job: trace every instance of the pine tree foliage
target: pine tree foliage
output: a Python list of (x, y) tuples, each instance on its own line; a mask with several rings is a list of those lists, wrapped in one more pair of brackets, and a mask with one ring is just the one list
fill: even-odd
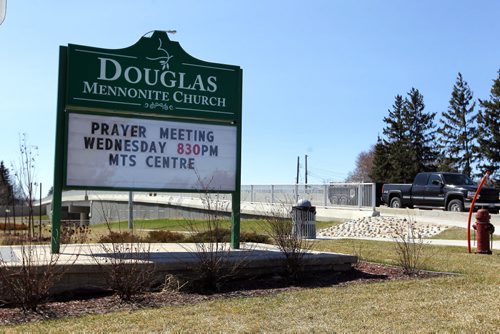
[(489, 100), (479, 100), (481, 108), (479, 112), (477, 121), (478, 125), (478, 148), (477, 146), (478, 158), (480, 160), (479, 167), (480, 171), (484, 174), (488, 170), (492, 172), (490, 179), (495, 183), (497, 187), (500, 187), (500, 69), (498, 72), (498, 77), (494, 80)]
[(388, 145), (379, 137), (375, 146), (374, 147), (374, 152), (373, 156), (372, 169), (369, 176), (373, 182), (392, 182), (390, 172), (392, 169)]
[(436, 113), (428, 113), (424, 112), (425, 106), (422, 95), (418, 89), (412, 88), (409, 93), (405, 101), (405, 112), (406, 122), (409, 129), (407, 134), (408, 138), (411, 157), (408, 167), (412, 175), (411, 180), (418, 172), (429, 171), (435, 171), (438, 157), (435, 141), (436, 141), (434, 120)]
[(473, 94), (466, 81), (464, 81), (461, 73), (459, 73), (453, 88), (447, 111), (443, 112), (440, 121), (440, 128), (436, 131), (440, 134), (439, 141), (439, 147), (441, 152), (441, 156), (439, 168), (443, 171), (457, 171), (471, 176), (472, 172), (472, 166), (475, 160), (476, 143), (477, 133), (476, 121), (477, 115), (474, 111), (475, 107), (475, 103), (473, 100)]
[(12, 196), (12, 184), (9, 171), (5, 166), (3, 161), (0, 161), (0, 205), (9, 205), (13, 199)]
[(386, 125), (383, 131), (386, 138), (378, 140), (375, 150), (373, 162), (372, 179), (381, 182), (412, 182), (417, 172), (434, 170), (438, 156), (435, 147), (435, 128), (434, 121), (435, 113), (424, 113), (425, 106), (422, 95), (417, 89), (413, 88), (405, 99), (401, 95), (397, 95), (391, 110), (388, 110), (388, 116), (383, 119)]
[(392, 110), (388, 110), (388, 117), (384, 117), (384, 122), (388, 125), (382, 130), (387, 139), (383, 142), (391, 160), (391, 167), (389, 171), (388, 182), (409, 182), (412, 178), (412, 173), (409, 173), (408, 162), (412, 160), (411, 148), (410, 146), (411, 142), (408, 136), (410, 130), (407, 121), (408, 118), (406, 105), (407, 101), (400, 95), (396, 95)]
[(383, 133), (387, 138), (388, 142), (402, 142), (406, 140), (406, 136), (408, 131), (407, 125), (405, 123), (405, 101), (401, 95), (396, 95), (394, 105), (392, 106), (392, 110), (388, 110), (389, 115), (382, 120), (388, 125), (383, 129)]

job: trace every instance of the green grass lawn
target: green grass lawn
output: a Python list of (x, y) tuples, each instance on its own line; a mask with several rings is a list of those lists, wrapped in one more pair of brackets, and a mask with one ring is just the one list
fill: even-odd
[[(456, 227), (450, 227), (444, 231), (432, 237), (431, 239), (436, 239), (455, 240), (467, 240), (467, 230), (466, 228)], [(473, 239), (474, 231), (471, 227), (471, 239)]]
[[(207, 228), (207, 224), (205, 220), (168, 219), (156, 219), (152, 220), (138, 220), (134, 221), (134, 231), (163, 230), (185, 232), (189, 232), (193, 229), (201, 231), (205, 230)], [(240, 230), (243, 232), (254, 232), (260, 234), (265, 234), (267, 224), (265, 220), (256, 220), (242, 219), (240, 223)], [(128, 231), (128, 224), (125, 220), (124, 222), (113, 222), (109, 224), (99, 224), (91, 225), (91, 230), (93, 233), (100, 234), (107, 233), (109, 228), (113, 231)], [(316, 222), (316, 228), (319, 229), (329, 227), (342, 222), (338, 221), (328, 221), (326, 222)], [(222, 220), (218, 223), (220, 227), (231, 229), (231, 222), (228, 220)]]
[[(207, 229), (207, 220), (190, 220), (181, 218), (179, 219), (165, 219), (143, 220), (134, 220), (134, 226), (133, 233), (144, 237), (150, 230), (163, 230), (183, 232), (203, 231)], [(82, 239), (86, 242), (98, 242), (100, 237), (108, 234), (110, 230), (116, 232), (129, 232), (127, 220), (120, 222), (115, 222), (90, 225), (87, 235), (83, 238), (75, 237), (72, 242), (81, 242)], [(265, 220), (258, 220), (242, 219), (240, 223), (241, 232), (254, 232), (258, 234), (266, 235), (267, 223)], [(4, 230), (0, 230), (0, 240), (0, 244), (12, 244), (11, 238), (11, 233), (1, 233)], [(316, 222), (317, 229), (325, 228), (342, 223), (339, 221), (329, 221), (325, 222)], [(231, 229), (231, 224), (230, 220), (227, 219), (217, 222), (221, 228)], [(46, 225), (43, 230), (43, 235), (46, 239), (51, 237), (50, 230), (50, 225)], [(38, 236), (38, 226), (35, 230)], [(22, 235), (28, 233), (20, 231)], [(64, 237), (64, 228), (61, 233)]]
[[(355, 284), (284, 292), (260, 297), (246, 298), (236, 297), (231, 299), (203, 302), (192, 305), (179, 305), (159, 308), (39, 322), (4, 328), (5, 332), (51, 332), (56, 333), (79, 332), (184, 332), (195, 333), (218, 332), (298, 332), (302, 333), (317, 332), (404, 332), (408, 333), (431, 332), (497, 333), (500, 327), (500, 252), (496, 251), (491, 256), (468, 254), (464, 247), (446, 247), (426, 245), (426, 269), (458, 274), (429, 279), (411, 279), (365, 284)], [(357, 253), (363, 260), (392, 264), (397, 261), (393, 243), (358, 240), (316, 241), (316, 249), (344, 253)]]

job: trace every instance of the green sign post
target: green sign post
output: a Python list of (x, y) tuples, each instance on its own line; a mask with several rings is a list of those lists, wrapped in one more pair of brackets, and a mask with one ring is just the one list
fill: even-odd
[(187, 54), (177, 42), (170, 41), (166, 32), (155, 31), (150, 37), (143, 37), (135, 44), (125, 49), (104, 49), (72, 44), (60, 47), (58, 107), (57, 113), (52, 232), (52, 253), (59, 253), (62, 191), (66, 189), (91, 189), (98, 190), (202, 192), (230, 193), (232, 198), (232, 248), (239, 248), (240, 220), (242, 72), (238, 66), (201, 61)]

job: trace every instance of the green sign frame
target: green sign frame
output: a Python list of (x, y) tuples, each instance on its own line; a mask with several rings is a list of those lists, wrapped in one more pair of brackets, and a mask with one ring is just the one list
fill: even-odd
[[(170, 41), (166, 32), (154, 31), (150, 37), (143, 36), (137, 43), (127, 48), (119, 49), (106, 49), (72, 44), (60, 47), (59, 60), (59, 76), (56, 129), (52, 230), (52, 253), (60, 253), (60, 232), (62, 197), (62, 191), (72, 189), (184, 192), (223, 192), (232, 194), (232, 228), (231, 247), (237, 249), (240, 245), (241, 142), (242, 126), (242, 70), (239, 66), (207, 62), (193, 57), (183, 50), (178, 42)], [(74, 183), (68, 184), (68, 157), (72, 155), (68, 143), (71, 139), (68, 124), (71, 115), (84, 115), (88, 118), (130, 119), (149, 124), (153, 122), (175, 122), (189, 126), (202, 125), (235, 129), (234, 173), (229, 174), (234, 178), (234, 186), (229, 190), (217, 191), (217, 185), (210, 189), (182, 189), (166, 186), (162, 188), (143, 186), (139, 187), (114, 185), (100, 186)]]

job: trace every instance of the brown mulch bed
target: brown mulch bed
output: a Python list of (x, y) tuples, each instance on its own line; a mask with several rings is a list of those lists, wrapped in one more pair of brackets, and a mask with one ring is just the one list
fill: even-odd
[(443, 273), (421, 272), (417, 275), (411, 276), (405, 275), (400, 267), (390, 266), (365, 262), (360, 262), (349, 272), (326, 272), (303, 275), (299, 282), (290, 282), (280, 276), (264, 277), (229, 282), (224, 285), (219, 292), (211, 294), (203, 294), (192, 292), (153, 292), (147, 293), (130, 303), (123, 302), (116, 296), (108, 294), (77, 295), (72, 297), (62, 296), (39, 307), (36, 312), (23, 312), (20, 308), (7, 306), (0, 307), (0, 325), (17, 324), (36, 321), (94, 314), (101, 314), (120, 311), (131, 311), (148, 307), (157, 307), (193, 304), (211, 300), (240, 297), (252, 297), (276, 294), (280, 292), (337, 285), (358, 284), (365, 284), (379, 281), (418, 278), (427, 278), (441, 275)]

